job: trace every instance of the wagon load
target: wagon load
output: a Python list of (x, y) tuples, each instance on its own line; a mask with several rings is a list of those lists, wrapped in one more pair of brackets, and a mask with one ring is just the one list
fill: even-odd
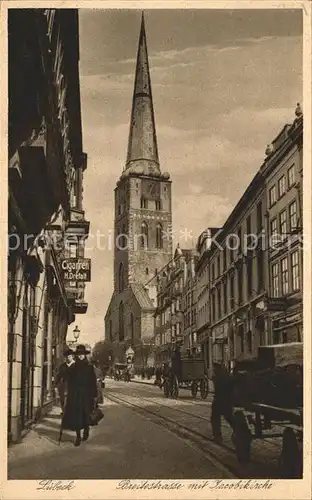
[(235, 386), (234, 401), (237, 406), (243, 406), (247, 403), (261, 403), (283, 408), (298, 408), (303, 406), (303, 343), (291, 343), (286, 344), (259, 347), (258, 352), (258, 357), (253, 359), (238, 361), (236, 365)]

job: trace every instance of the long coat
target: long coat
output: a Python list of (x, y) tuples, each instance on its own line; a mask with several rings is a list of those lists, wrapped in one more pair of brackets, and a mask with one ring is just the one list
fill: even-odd
[(93, 366), (89, 364), (87, 360), (77, 360), (75, 364), (67, 372), (67, 398), (62, 421), (62, 429), (77, 430), (83, 429), (89, 426), (89, 417), (94, 406), (94, 401), (97, 396), (97, 390), (96, 377), (94, 371)]

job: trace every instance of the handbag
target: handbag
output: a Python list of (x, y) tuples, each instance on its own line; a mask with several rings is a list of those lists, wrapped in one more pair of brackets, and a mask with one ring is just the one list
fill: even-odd
[(94, 426), (98, 425), (99, 421), (104, 417), (104, 413), (102, 411), (99, 407), (97, 407), (93, 409), (89, 417), (89, 422), (90, 426)]

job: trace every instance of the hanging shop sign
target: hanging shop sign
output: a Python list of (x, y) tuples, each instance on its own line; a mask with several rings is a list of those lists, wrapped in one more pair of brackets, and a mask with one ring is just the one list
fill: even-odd
[(91, 259), (87, 259), (81, 258), (77, 259), (73, 258), (70, 258), (61, 260), (61, 267), (62, 277), (64, 281), (81, 282), (87, 282), (91, 281)]

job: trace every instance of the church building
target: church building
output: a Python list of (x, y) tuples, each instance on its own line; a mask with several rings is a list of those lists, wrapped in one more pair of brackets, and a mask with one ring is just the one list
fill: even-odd
[(135, 366), (144, 366), (147, 362), (146, 354), (154, 336), (154, 316), (156, 301), (155, 273), (164, 267), (172, 258), (172, 243), (170, 235), (172, 226), (171, 203), (171, 182), (169, 173), (161, 173), (159, 160), (148, 57), (144, 18), (142, 14), (138, 49), (127, 155), (126, 162), (115, 189), (114, 252), (114, 288), (111, 300), (105, 316), (105, 339), (111, 341), (115, 345), (116, 359), (120, 362), (125, 361), (125, 350), (130, 344), (135, 351)]

